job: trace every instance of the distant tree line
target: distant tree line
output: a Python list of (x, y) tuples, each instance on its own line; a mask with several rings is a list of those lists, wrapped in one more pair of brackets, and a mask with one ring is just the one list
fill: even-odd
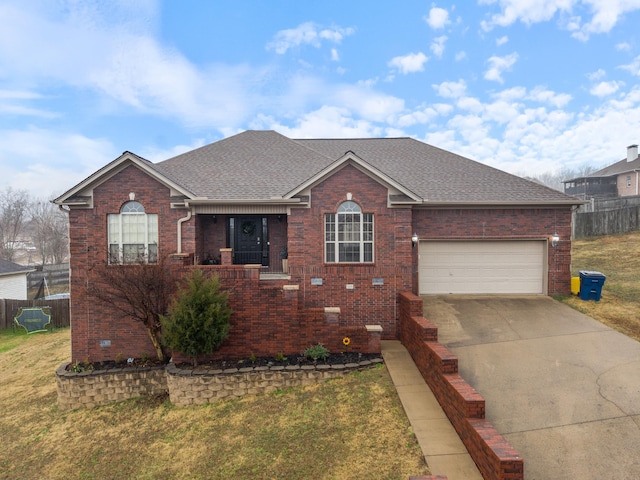
[(47, 199), (33, 198), (25, 190), (16, 190), (8, 187), (0, 193), (0, 258), (9, 261), (15, 261), (17, 253), (22, 250), (32, 250), (34, 258), (33, 263), (46, 264), (51, 263), (55, 264), (64, 262), (68, 255), (69, 242), (68, 233), (68, 215)]
[(559, 191), (564, 192), (564, 186), (563, 181), (569, 180), (582, 177), (586, 177), (597, 170), (595, 167), (588, 165), (583, 165), (576, 168), (563, 168), (554, 172), (547, 172), (535, 175), (520, 175), (523, 177), (537, 182)]

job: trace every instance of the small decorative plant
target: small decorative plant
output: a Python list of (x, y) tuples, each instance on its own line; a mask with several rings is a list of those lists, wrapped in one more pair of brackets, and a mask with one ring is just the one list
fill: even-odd
[(344, 348), (345, 353), (347, 351), (349, 346), (351, 342), (351, 339), (348, 337), (344, 337), (342, 341)]
[(89, 372), (94, 370), (94, 366), (93, 365), (88, 358), (84, 360), (86, 361), (81, 362), (77, 361), (69, 367), (69, 370), (75, 373), (79, 373), (87, 371), (89, 371)]
[(308, 348), (303, 352), (304, 356), (314, 361), (315, 362), (320, 359), (321, 360), (326, 360), (329, 355), (329, 350), (320, 343), (317, 344)]
[(282, 351), (279, 351), (275, 356), (275, 360), (278, 362), (282, 363), (288, 360), (287, 359), (287, 358)]

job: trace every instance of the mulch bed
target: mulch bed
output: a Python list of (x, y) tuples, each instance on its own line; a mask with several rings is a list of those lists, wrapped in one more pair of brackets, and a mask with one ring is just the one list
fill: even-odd
[[(381, 354), (370, 354), (351, 352), (344, 352), (342, 353), (331, 354), (325, 359), (319, 359), (315, 361), (302, 355), (294, 354), (285, 356), (285, 359), (272, 357), (263, 357), (247, 358), (231, 360), (219, 360), (198, 362), (198, 366), (213, 369), (219, 369), (223, 370), (233, 368), (287, 366), (322, 365), (335, 365), (357, 363), (364, 361), (381, 358)], [(190, 369), (194, 367), (189, 363), (178, 363), (175, 367), (180, 368)]]
[[(299, 354), (287, 355), (285, 359), (272, 357), (261, 357), (197, 362), (198, 366), (210, 369), (222, 370), (235, 368), (258, 367), (320, 365), (335, 365), (357, 363), (381, 358), (381, 354), (369, 354), (352, 352), (332, 353), (325, 359), (319, 359), (315, 362), (311, 359)], [(155, 366), (161, 366), (165, 363), (153, 359), (132, 358), (117, 362), (112, 360), (82, 364), (84, 371), (121, 369), (126, 368), (145, 368)], [(192, 369), (194, 367), (189, 363), (177, 363), (176, 368)], [(72, 370), (74, 364), (69, 364), (66, 370)]]

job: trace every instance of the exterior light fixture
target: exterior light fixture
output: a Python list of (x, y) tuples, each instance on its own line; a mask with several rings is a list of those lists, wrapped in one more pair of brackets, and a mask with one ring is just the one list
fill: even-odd
[(560, 239), (558, 233), (554, 233), (552, 237), (551, 238), (551, 243), (552, 247), (556, 247)]
[(411, 238), (412, 246), (413, 247), (415, 247), (418, 242), (419, 239), (417, 233), (414, 232)]

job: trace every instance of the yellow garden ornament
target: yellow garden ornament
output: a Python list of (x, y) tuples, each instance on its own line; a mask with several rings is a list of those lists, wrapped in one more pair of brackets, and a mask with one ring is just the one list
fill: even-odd
[(348, 337), (344, 337), (342, 343), (345, 345), (343, 346), (348, 346), (351, 342), (350, 338)]

